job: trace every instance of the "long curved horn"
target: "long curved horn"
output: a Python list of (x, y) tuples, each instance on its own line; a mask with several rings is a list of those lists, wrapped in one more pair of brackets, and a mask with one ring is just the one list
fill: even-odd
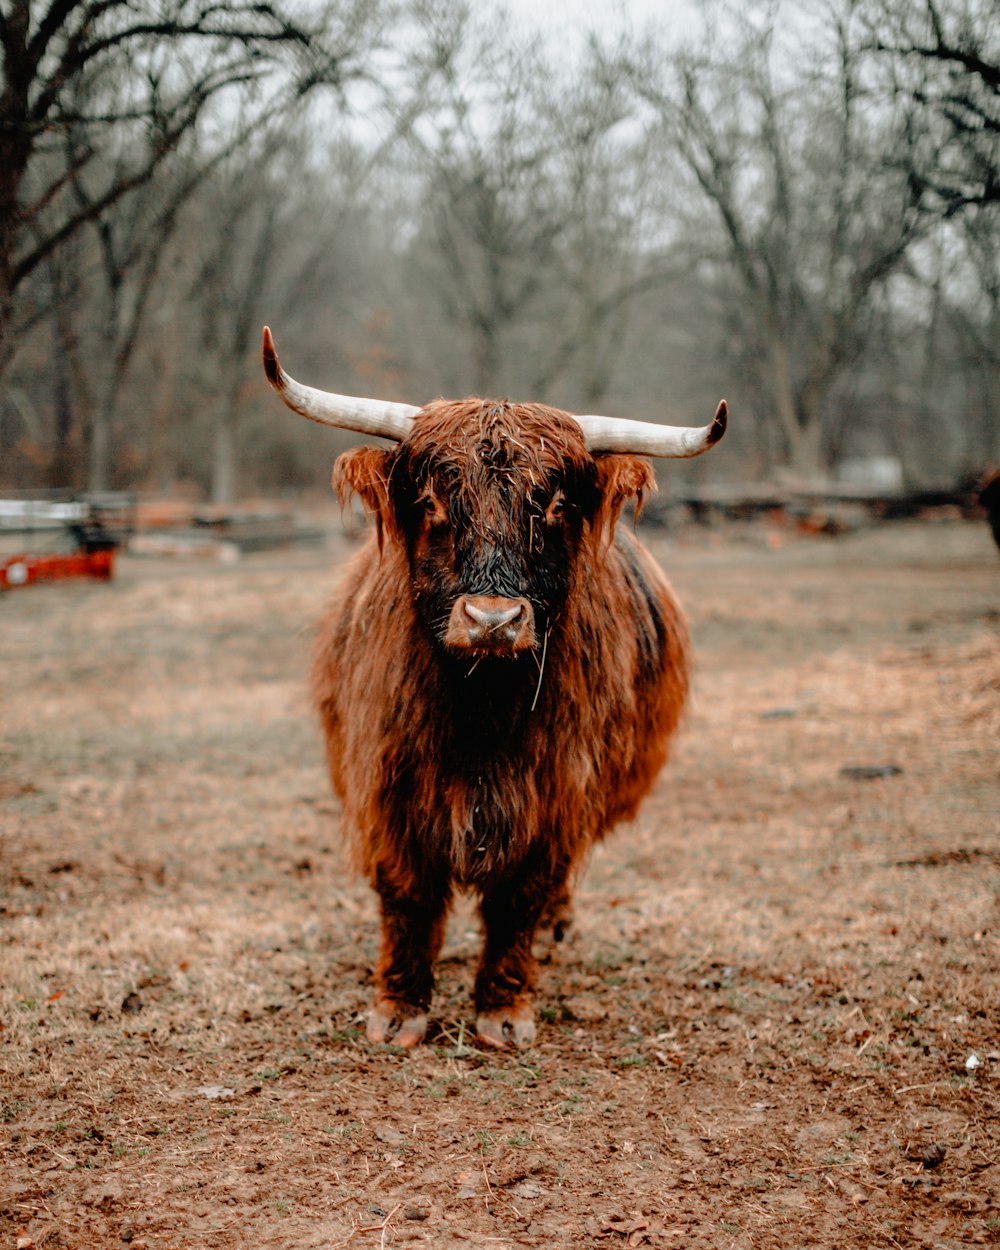
[(310, 420), (339, 428), (398, 441), (406, 440), (411, 431), (413, 417), (420, 409), (411, 405), (340, 395), (302, 385), (285, 373), (279, 363), (270, 329), (266, 325), (263, 330), (263, 363), (268, 380), (289, 408)]
[(712, 423), (704, 427), (677, 427), (595, 415), (574, 416), (582, 429), (588, 450), (592, 452), (630, 453), (669, 458), (690, 458), (706, 452), (722, 438), (726, 430), (728, 417), (728, 408), (725, 400), (720, 400)]

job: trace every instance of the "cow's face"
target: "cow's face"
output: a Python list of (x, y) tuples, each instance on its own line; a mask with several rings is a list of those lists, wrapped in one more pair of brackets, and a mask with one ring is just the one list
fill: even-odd
[(452, 653), (483, 657), (510, 657), (539, 648), (576, 587), (582, 563), (601, 557), (601, 548), (625, 499), (653, 485), (648, 463), (631, 456), (591, 457), (576, 425), (565, 413), (539, 406), (475, 401), (433, 404), (419, 413), (412, 437), (391, 453), (364, 447), (339, 458), (335, 472), (337, 490), (356, 489), (375, 512), (379, 524), (406, 553), (418, 616), (439, 645)]

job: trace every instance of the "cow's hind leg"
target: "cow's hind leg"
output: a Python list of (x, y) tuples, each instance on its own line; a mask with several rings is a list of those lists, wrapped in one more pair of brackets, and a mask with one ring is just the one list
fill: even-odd
[(547, 882), (526, 866), (514, 880), (502, 883), (484, 893), (481, 908), (484, 930), (484, 947), (475, 986), (475, 1002), (477, 1010), (477, 1032), (482, 1042), (497, 1046), (530, 1046), (535, 1040), (533, 1001), (536, 965), (532, 947), (536, 929), (543, 918), (548, 918), (553, 901), (567, 899), (564, 877), (557, 883)]
[(434, 986), (433, 966), (439, 952), (444, 933), (449, 897), (445, 895), (426, 900), (405, 897), (383, 883), (379, 883), (382, 925), (380, 954), (375, 976), (376, 998), (368, 1016), (366, 1033), (369, 1041), (376, 1043), (385, 1042), (408, 1048), (420, 1042), (426, 1034), (429, 1008)]

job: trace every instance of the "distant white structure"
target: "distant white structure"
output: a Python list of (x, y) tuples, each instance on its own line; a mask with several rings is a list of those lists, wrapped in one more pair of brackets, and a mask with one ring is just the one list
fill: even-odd
[(874, 456), (869, 456), (844, 459), (837, 464), (834, 471), (834, 478), (841, 485), (887, 493), (901, 492), (904, 484), (902, 464), (898, 458), (891, 456)]

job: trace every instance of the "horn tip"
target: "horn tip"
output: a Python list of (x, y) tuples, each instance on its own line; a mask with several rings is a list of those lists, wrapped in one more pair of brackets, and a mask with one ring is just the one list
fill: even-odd
[(726, 431), (728, 422), (728, 407), (726, 399), (721, 399), (718, 405), (708, 437), (709, 446), (713, 446), (722, 438)]
[(274, 341), (269, 327), (265, 325), (263, 329), (262, 355), (265, 372), (269, 382), (276, 387), (280, 385), (279, 379), (280, 371)]

